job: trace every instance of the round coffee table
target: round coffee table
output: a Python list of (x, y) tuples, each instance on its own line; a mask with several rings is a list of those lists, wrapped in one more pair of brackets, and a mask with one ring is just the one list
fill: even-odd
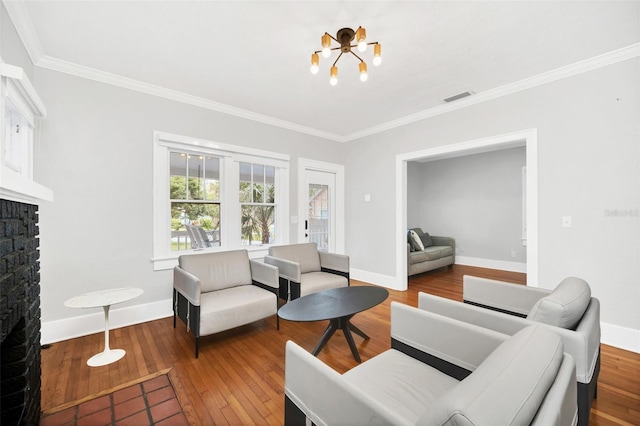
[(388, 291), (384, 288), (373, 286), (349, 286), (316, 292), (290, 301), (278, 310), (278, 316), (282, 319), (299, 322), (329, 320), (329, 324), (320, 341), (312, 353), (315, 357), (322, 349), (338, 328), (343, 331), (352, 353), (356, 361), (361, 362), (360, 358), (351, 333), (352, 331), (365, 339), (370, 338), (349, 321), (355, 314), (371, 308), (383, 302), (388, 296)]
[(142, 294), (143, 290), (139, 288), (118, 288), (104, 290), (88, 293), (68, 299), (64, 304), (68, 308), (91, 308), (102, 307), (104, 311), (105, 321), (105, 346), (102, 352), (91, 357), (87, 362), (88, 365), (93, 367), (102, 366), (112, 363), (124, 357), (126, 352), (122, 349), (110, 349), (109, 344), (109, 309), (111, 305), (124, 302), (132, 299)]

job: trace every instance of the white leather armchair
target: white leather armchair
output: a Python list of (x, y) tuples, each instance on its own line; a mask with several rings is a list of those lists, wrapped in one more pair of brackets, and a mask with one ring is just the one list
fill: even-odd
[(273, 246), (269, 247), (269, 255), (264, 258), (265, 263), (276, 266), (279, 270), (280, 280), (280, 298), (287, 300), (292, 300), (305, 295), (319, 291), (334, 288), (350, 286), (349, 275), (349, 256), (318, 251), (316, 243), (302, 243), (289, 245)]
[(600, 305), (598, 299), (591, 297), (590, 288), (584, 280), (573, 277), (566, 278), (553, 290), (544, 289), (470, 276), (463, 276), (463, 303), (423, 293), (419, 294), (419, 308), (487, 328), (491, 330), (511, 335), (533, 324), (539, 324), (559, 335), (563, 340), (565, 351), (572, 356), (576, 364), (577, 393), (579, 413), (579, 426), (588, 425), (591, 405), (597, 394), (597, 384), (600, 368)]
[(174, 268), (173, 297), (174, 329), (177, 316), (186, 324), (188, 330), (195, 335), (195, 358), (199, 353), (199, 337), (205, 336), (250, 323), (276, 314), (276, 324), (279, 329), (277, 313), (278, 305), (278, 271), (276, 267), (249, 259), (247, 250), (235, 251), (217, 252), (183, 255), (179, 257), (179, 265)]
[(575, 425), (577, 419), (575, 365), (571, 356), (564, 353), (562, 338), (542, 326), (532, 326), (510, 336), (392, 301), (391, 306), (391, 334), (392, 348), (370, 359), (341, 375), (292, 341), (286, 343), (285, 376), (285, 425), (302, 425), (308, 420), (317, 425), (349, 424), (440, 425)]

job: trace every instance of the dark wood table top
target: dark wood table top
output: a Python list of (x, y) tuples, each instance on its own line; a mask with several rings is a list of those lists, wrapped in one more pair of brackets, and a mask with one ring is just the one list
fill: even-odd
[(312, 321), (329, 320), (342, 317), (350, 316), (378, 305), (388, 297), (388, 291), (382, 287), (372, 286), (349, 286), (321, 291), (298, 298), (287, 303), (278, 310), (278, 316), (283, 319), (293, 321)]

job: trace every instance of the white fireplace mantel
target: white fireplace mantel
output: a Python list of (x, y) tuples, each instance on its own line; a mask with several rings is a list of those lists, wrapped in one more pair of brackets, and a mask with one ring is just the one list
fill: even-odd
[[(36, 169), (35, 159), (37, 155), (35, 142), (38, 120), (46, 116), (46, 109), (42, 101), (22, 68), (7, 64), (0, 59), (0, 75), (2, 79), (2, 84), (0, 110), (0, 135), (2, 139), (0, 145), (0, 198), (37, 205), (45, 201), (53, 201), (53, 191), (33, 180)], [(22, 131), (18, 141), (12, 140), (13, 133), (19, 133)], [(16, 125), (11, 119), (16, 119), (20, 123)]]

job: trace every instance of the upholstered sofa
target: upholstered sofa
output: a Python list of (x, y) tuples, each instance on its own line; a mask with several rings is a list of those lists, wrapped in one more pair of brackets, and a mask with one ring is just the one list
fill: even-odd
[(422, 309), (487, 328), (494, 331), (511, 335), (533, 324), (539, 324), (559, 335), (563, 340), (565, 351), (573, 357), (576, 365), (577, 393), (579, 414), (578, 425), (587, 426), (592, 402), (597, 393), (597, 384), (600, 368), (600, 305), (598, 299), (591, 296), (590, 286), (583, 280), (575, 277), (565, 278), (555, 289), (551, 290), (509, 283), (471, 276), (463, 276), (463, 303), (423, 293), (419, 294), (418, 307)]
[[(423, 232), (421, 228), (411, 228), (407, 234), (407, 264), (408, 276), (410, 276), (446, 266), (455, 264), (455, 239), (450, 237), (435, 236), (431, 236), (427, 233)], [(421, 241), (424, 248), (420, 247), (411, 236), (411, 231), (415, 232)]]
[(285, 425), (303, 425), (309, 421), (317, 425), (362, 425), (366, 424), (417, 425), (575, 425), (577, 419), (575, 365), (571, 355), (565, 354), (562, 340), (557, 334), (542, 326), (534, 325), (510, 336), (403, 304), (391, 302), (391, 348), (341, 375), (292, 341), (286, 343), (285, 376)]

